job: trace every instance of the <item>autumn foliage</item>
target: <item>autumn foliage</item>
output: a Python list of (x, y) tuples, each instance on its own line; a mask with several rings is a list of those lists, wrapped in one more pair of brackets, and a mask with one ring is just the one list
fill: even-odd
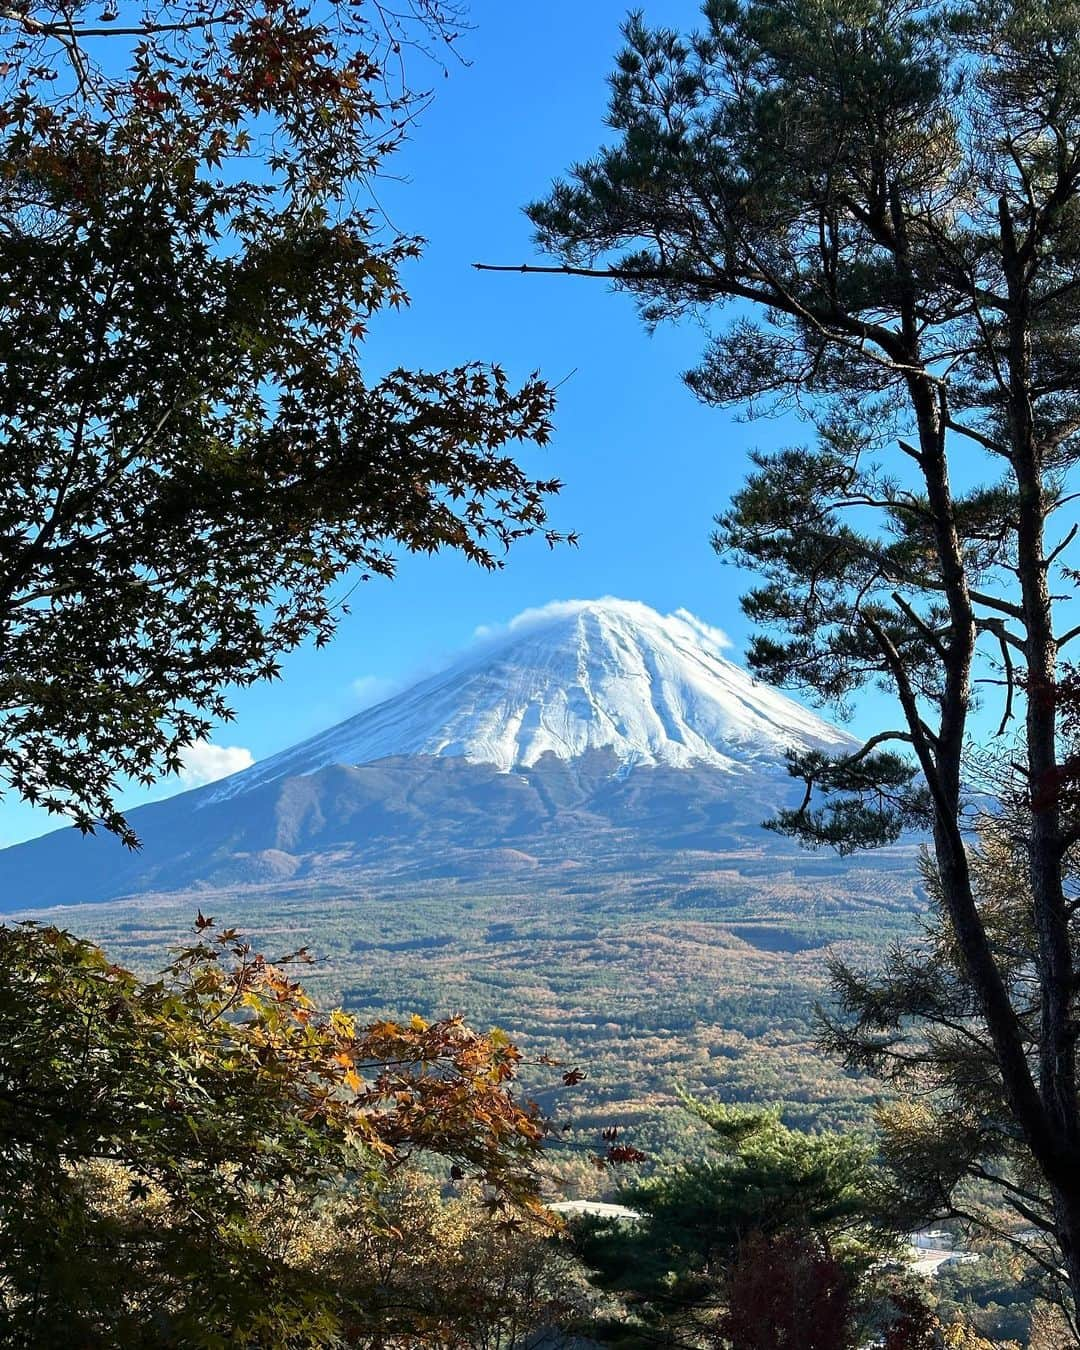
[(401, 270), (421, 253), (421, 240), (390, 225), (374, 205), (373, 184), (424, 102), (407, 87), (401, 49), (426, 39), (448, 50), (450, 10), (430, 0), (393, 12), (377, 2), (307, 6), (280, 0), (203, 1), (152, 6), (9, 6), (0, 13), (0, 637), (0, 785), (89, 831), (104, 826), (135, 842), (114, 802), (118, 780), (148, 782), (178, 768), (183, 748), (232, 715), (226, 690), (278, 675), (281, 657), (307, 638), (326, 643), (361, 578), (392, 575), (400, 553), (453, 550), (481, 567), (500, 567), (509, 546), (535, 532), (555, 541), (546, 508), (559, 483), (527, 473), (514, 455), (522, 443), (544, 444), (550, 434), (553, 392), (536, 374), (514, 382), (499, 366), (468, 358), (446, 370), (368, 368), (364, 340), (374, 317), (407, 304)]
[(773, 1235), (755, 1234), (742, 1245), (727, 1277), (726, 1307), (717, 1324), (718, 1345), (735, 1350), (777, 1350), (778, 1346), (801, 1350), (844, 1350), (857, 1344), (854, 1310), (855, 1283), (851, 1271), (838, 1261), (816, 1237), (787, 1234)]
[(323, 1212), (349, 1211), (362, 1230), (377, 1228), (385, 1184), (409, 1159), (425, 1157), (477, 1187), (493, 1215), (543, 1214), (535, 1197), (532, 1164), (543, 1137), (543, 1121), (512, 1094), (519, 1052), (500, 1032), (480, 1036), (457, 1019), (359, 1026), (343, 1011), (318, 1011), (292, 973), (303, 952), (270, 963), (235, 934), (200, 916), (200, 932), (151, 982), (110, 963), (100, 949), (57, 929), (25, 925), (0, 932), (0, 1339), (15, 1345), (327, 1345), (354, 1313), (306, 1261), (295, 1241)]

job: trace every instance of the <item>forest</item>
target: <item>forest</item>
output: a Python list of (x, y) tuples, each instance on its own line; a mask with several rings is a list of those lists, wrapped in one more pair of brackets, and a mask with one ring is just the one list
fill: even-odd
[[(806, 442), (748, 450), (742, 486), (715, 507), (713, 550), (754, 580), (741, 596), (752, 676), (828, 707), (888, 710), (861, 743), (792, 751), (768, 832), (788, 850), (707, 875), (693, 850), (610, 858), (590, 876), (350, 873), (346, 883), (247, 885), (36, 912), (0, 925), (0, 1343), (17, 1347), (302, 1347), (461, 1350), (973, 1350), (1080, 1346), (1080, 668), (1073, 663), (1080, 442), (1080, 9), (1064, 0), (706, 0), (691, 30), (628, 14), (591, 151), (525, 207), (536, 245), (531, 260), (476, 258), (476, 267), (520, 295), (573, 283), (626, 296), (648, 332), (687, 327), (702, 339), (684, 386), (707, 408), (795, 415)], [(187, 752), (233, 718), (238, 694), (281, 676), (292, 653), (331, 645), (361, 580), (395, 581), (404, 560), (449, 554), (482, 573), (511, 569), (532, 543), (572, 550), (579, 537), (554, 511), (565, 484), (532, 468), (554, 435), (559, 380), (462, 357), (447, 369), (380, 367), (371, 333), (380, 316), (404, 309), (426, 245), (380, 209), (379, 194), (430, 102), (416, 69), (449, 70), (470, 18), (454, 0), (169, 0), (158, 7), (24, 0), (0, 9), (0, 785), (6, 798), (137, 851), (123, 795), (180, 774)]]

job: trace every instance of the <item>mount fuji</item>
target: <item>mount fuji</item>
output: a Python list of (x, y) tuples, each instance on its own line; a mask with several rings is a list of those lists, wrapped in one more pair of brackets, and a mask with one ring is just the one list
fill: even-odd
[(321, 884), (373, 866), (402, 873), (491, 876), (501, 869), (628, 858), (635, 850), (702, 849), (713, 853), (762, 839), (759, 821), (792, 795), (783, 764), (786, 749), (841, 751), (855, 744), (849, 736), (727, 659), (724, 635), (683, 610), (664, 616), (638, 602), (607, 599), (556, 603), (521, 616), (500, 632), (482, 634), (468, 651), (437, 673), (343, 723), (223, 780), (135, 810), (129, 816), (144, 846), (132, 855), (110, 837), (84, 839), (68, 828), (0, 852), (0, 910), (108, 899), (126, 895), (274, 883)]
[(546, 756), (570, 762), (594, 750), (610, 752), (624, 769), (640, 765), (709, 765), (729, 770), (782, 759), (785, 749), (838, 749), (851, 739), (778, 691), (761, 684), (722, 655), (727, 639), (684, 610), (665, 617), (641, 603), (607, 599), (559, 603), (520, 616), (499, 637), (482, 637), (474, 649), (432, 677), (333, 728), (226, 780), (209, 800), (219, 800), (252, 790), (256, 785), (340, 763), (362, 764), (397, 756), (440, 756), (493, 766), (502, 772), (534, 767)]

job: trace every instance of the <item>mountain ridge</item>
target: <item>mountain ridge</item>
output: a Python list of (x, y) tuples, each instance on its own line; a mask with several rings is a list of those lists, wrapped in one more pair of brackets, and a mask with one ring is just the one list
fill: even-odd
[(0, 910), (7, 911), (155, 893), (280, 882), (348, 886), (358, 874), (376, 866), (396, 875), (497, 876), (510, 869), (575, 865), (616, 868), (639, 850), (654, 860), (677, 850), (787, 852), (786, 843), (762, 832), (760, 822), (793, 795), (783, 756), (787, 747), (838, 749), (853, 744), (851, 738), (726, 659), (720, 634), (684, 611), (665, 617), (635, 602), (605, 600), (560, 603), (480, 644), (443, 670), (389, 700), (234, 776), (140, 808), (128, 815), (144, 846), (132, 856), (110, 835), (85, 840), (67, 829), (0, 851)]
[(133, 853), (108, 834), (86, 837), (65, 828), (0, 852), (0, 912), (116, 899), (127, 896), (275, 882), (323, 882), (332, 877), (346, 890), (354, 876), (374, 868), (402, 878), (435, 875), (495, 877), (527, 860), (549, 872), (564, 866), (623, 867), (637, 851), (652, 856), (690, 848), (717, 854), (765, 848), (772, 854), (797, 855), (798, 849), (760, 830), (760, 822), (792, 794), (790, 780), (778, 770), (745, 775), (734, 792), (731, 774), (707, 765), (690, 770), (647, 764), (622, 773), (612, 755), (596, 751), (570, 762), (549, 757), (521, 773), (503, 774), (490, 765), (432, 756), (390, 758), (367, 765), (331, 765), (312, 773), (274, 780), (219, 802), (206, 801), (213, 784), (143, 807), (130, 815), (143, 846)]
[(206, 802), (221, 800), (273, 779), (313, 771), (333, 763), (367, 763), (398, 756), (435, 755), (495, 765), (502, 773), (532, 767), (547, 754), (570, 760), (592, 750), (611, 750), (620, 765), (664, 764), (677, 767), (705, 764), (733, 771), (751, 762), (780, 760), (785, 749), (837, 749), (853, 743), (849, 736), (785, 695), (759, 682), (722, 654), (722, 635), (684, 610), (665, 616), (638, 602), (609, 599), (559, 602), (520, 617), (496, 638), (486, 637), (443, 669), (355, 716), (223, 781)]

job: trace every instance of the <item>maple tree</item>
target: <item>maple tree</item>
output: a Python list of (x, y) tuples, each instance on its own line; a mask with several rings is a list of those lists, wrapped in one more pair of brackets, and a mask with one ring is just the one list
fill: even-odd
[(181, 750), (231, 714), (225, 690), (277, 675), (281, 655), (307, 637), (328, 640), (357, 578), (393, 574), (395, 551), (455, 550), (484, 568), (499, 566), (509, 545), (536, 531), (555, 541), (545, 510), (558, 482), (530, 477), (507, 447), (549, 438), (553, 393), (535, 374), (516, 386), (499, 367), (468, 362), (448, 371), (366, 370), (363, 347), (373, 317), (407, 302), (400, 269), (420, 254), (421, 240), (390, 228), (373, 203), (372, 185), (425, 101), (408, 87), (402, 62), (408, 44), (452, 51), (457, 7), (425, 0), (397, 9), (376, 3), (303, 5), (284, 0), (176, 0), (156, 7), (18, 4), (0, 11), (0, 711), (0, 782), (88, 831), (101, 824), (135, 842), (113, 799), (119, 779), (147, 782), (179, 767)]
[(321, 1270), (298, 1241), (305, 1233), (343, 1220), (363, 1234), (386, 1230), (380, 1207), (388, 1180), (410, 1159), (430, 1158), (477, 1188), (493, 1221), (517, 1226), (521, 1214), (552, 1226), (537, 1198), (534, 1164), (545, 1130), (537, 1109), (518, 1102), (511, 1089), (521, 1054), (501, 1032), (479, 1035), (456, 1018), (358, 1026), (347, 1013), (318, 1011), (294, 975), (302, 951), (272, 963), (253, 951), (239, 935), (200, 916), (200, 931), (157, 979), (146, 981), (111, 963), (99, 948), (57, 929), (25, 925), (0, 930), (0, 1336), (12, 1345), (328, 1345), (366, 1313), (341, 1290), (341, 1260)]
[(349, 1311), (342, 1338), (348, 1345), (424, 1346), (439, 1350), (519, 1350), (520, 1346), (557, 1341), (553, 1328), (567, 1328), (587, 1317), (599, 1301), (563, 1234), (551, 1221), (520, 1210), (492, 1217), (477, 1186), (462, 1182), (450, 1196), (441, 1193), (438, 1181), (415, 1168), (396, 1176), (380, 1198), (381, 1223), (371, 1224), (347, 1199), (332, 1205), (300, 1234), (307, 1245), (306, 1263), (319, 1279), (336, 1288)]

